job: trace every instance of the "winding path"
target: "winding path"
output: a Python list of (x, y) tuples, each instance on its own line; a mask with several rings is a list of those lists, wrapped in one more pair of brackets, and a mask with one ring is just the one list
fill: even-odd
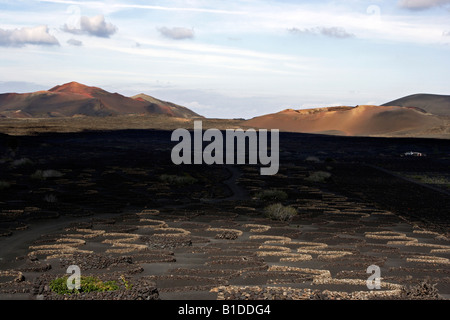
[(226, 169), (230, 171), (231, 173), (231, 177), (224, 181), (222, 182), (232, 191), (233, 195), (224, 199), (220, 199), (223, 200), (243, 200), (247, 198), (248, 196), (246, 190), (239, 185), (237, 184), (237, 180), (242, 174), (240, 170), (234, 166), (226, 166)]
[(230, 177), (222, 182), (224, 184), (229, 188), (232, 193), (232, 195), (228, 197), (224, 198), (212, 199), (202, 199), (202, 202), (209, 203), (216, 203), (224, 201), (235, 201), (248, 199), (248, 195), (245, 189), (237, 184), (237, 180), (242, 174), (240, 170), (234, 166), (226, 165), (226, 169), (231, 173)]

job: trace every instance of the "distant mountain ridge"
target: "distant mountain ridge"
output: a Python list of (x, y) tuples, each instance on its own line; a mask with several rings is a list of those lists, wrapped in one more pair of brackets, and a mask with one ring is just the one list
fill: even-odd
[(10, 93), (0, 94), (0, 117), (16, 118), (43, 117), (57, 117), (90, 116), (101, 117), (108, 116), (132, 114), (162, 114), (174, 117), (191, 118), (202, 117), (187, 108), (168, 102), (162, 101), (146, 95), (147, 99), (136, 99), (124, 96), (118, 93), (111, 93), (103, 89), (96, 87), (83, 85), (77, 82), (71, 82), (62, 85), (58, 85), (48, 90), (20, 94), (16, 93)]
[(450, 95), (423, 94), (413, 94), (384, 104), (381, 106), (395, 106), (415, 108), (422, 110), (425, 112), (437, 115), (446, 116), (450, 116)]

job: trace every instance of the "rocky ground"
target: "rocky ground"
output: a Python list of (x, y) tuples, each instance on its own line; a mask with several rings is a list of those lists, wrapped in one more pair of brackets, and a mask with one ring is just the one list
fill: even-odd
[[(421, 187), (426, 195), (428, 189), (386, 174), (363, 182), (368, 163), (377, 157), (367, 152), (364, 159), (349, 152), (346, 144), (340, 144), (343, 154), (329, 152), (342, 140), (303, 141), (304, 149), (298, 149), (298, 142), (291, 139), (281, 140), (282, 149), (280, 171), (276, 176), (260, 176), (258, 166), (189, 166), (173, 168), (168, 159), (168, 134), (155, 132), (145, 135), (130, 132), (121, 134), (48, 135), (20, 138), (14, 159), (5, 157), (1, 180), (9, 182), (10, 186), (3, 189), (0, 201), (2, 236), (0, 240), (0, 299), (233, 299), (450, 299), (450, 244), (447, 219), (443, 213), (450, 203), (444, 192), (420, 200), (414, 192)], [(59, 296), (49, 288), (53, 279), (64, 276), (70, 265), (78, 265), (82, 275), (117, 281), (121, 288), (111, 292)], [(298, 215), (288, 221), (278, 221), (264, 217), (264, 208), (274, 201), (296, 208)], [(380, 289), (369, 290), (366, 281), (372, 275), (366, 271), (370, 265), (379, 266), (381, 274)], [(258, 192), (270, 189), (282, 190), (287, 196), (280, 200), (258, 198)], [(441, 159), (437, 157), (434, 163), (408, 163), (415, 168), (429, 166), (438, 171)], [(323, 180), (311, 179), (311, 174), (320, 170), (331, 172), (331, 178)], [(62, 174), (36, 179), (36, 170), (51, 170)], [(191, 178), (175, 184), (161, 177), (165, 174)], [(428, 147), (444, 151), (449, 145), (431, 141)], [(14, 166), (13, 161), (18, 158), (31, 160), (25, 166)], [(314, 146), (320, 145), (322, 151), (311, 156)], [(398, 151), (391, 151), (391, 169)], [(420, 216), (417, 208), (431, 208)], [(387, 147), (375, 144), (371, 151)], [(414, 210), (402, 210), (404, 202)]]

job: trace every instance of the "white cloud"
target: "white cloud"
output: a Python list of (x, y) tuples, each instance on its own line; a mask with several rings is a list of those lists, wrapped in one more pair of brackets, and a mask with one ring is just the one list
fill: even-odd
[(157, 29), (160, 33), (164, 37), (176, 40), (190, 39), (194, 38), (194, 31), (191, 29), (179, 27), (170, 28), (166, 27), (162, 27)]
[(288, 29), (288, 31), (294, 34), (301, 35), (323, 35), (328, 37), (337, 38), (341, 39), (354, 37), (354, 34), (350, 33), (347, 32), (344, 28), (340, 27), (316, 27), (312, 28), (303, 28), (305, 29), (294, 28)]
[(137, 9), (157, 10), (166, 11), (190, 12), (205, 13), (215, 14), (234, 15), (242, 15), (247, 13), (243, 11), (224, 10), (220, 9), (215, 9), (196, 7), (193, 6), (189, 7), (178, 7), (160, 6), (150, 5), (132, 4), (124, 3), (122, 4), (114, 4), (113, 6), (114, 8)]
[[(177, 41), (159, 41), (143, 39), (137, 41), (143, 45), (138, 48), (130, 46), (117, 46), (113, 44), (100, 44), (92, 43), (89, 47), (120, 52), (132, 56), (136, 59), (140, 57), (147, 59), (160, 59), (170, 64), (174, 62), (180, 63), (184, 63), (186, 68), (189, 70), (195, 66), (208, 66), (217, 68), (225, 72), (242, 72), (242, 76), (251, 73), (262, 73), (274, 75), (294, 75), (303, 74), (305, 71), (313, 69), (317, 71), (319, 59), (315, 58), (307, 58), (300, 56), (283, 54), (269, 53), (214, 45), (200, 44), (195, 42), (181, 43)], [(201, 68), (194, 71), (187, 72), (184, 76), (177, 74), (176, 77), (187, 77), (191, 79), (197, 77), (204, 79), (217, 79), (216, 75), (207, 72), (203, 72)], [(280, 68), (280, 61), (282, 61), (282, 66), (289, 64), (286, 68)]]
[(47, 89), (49, 87), (48, 85), (44, 85), (32, 82), (20, 81), (0, 81), (0, 91), (1, 93), (12, 92), (21, 93), (25, 93)]
[(338, 27), (332, 27), (326, 28), (328, 27), (323, 27), (319, 29), (321, 34), (329, 37), (338, 38), (347, 38), (354, 37), (354, 34), (350, 33), (347, 32), (344, 28)]
[(45, 24), (40, 26), (32, 27), (26, 27), (18, 29), (9, 30), (1, 29), (0, 27), (0, 46), (12, 46), (19, 47), (23, 46), (27, 44), (40, 45), (59, 45), (58, 40), (53, 36), (48, 33), (48, 28)]
[(115, 33), (116, 33), (118, 28), (114, 25), (106, 22), (103, 15), (98, 15), (93, 17), (82, 16), (80, 19), (80, 27), (78, 28), (71, 27), (65, 24), (62, 29), (63, 31), (75, 34), (86, 34), (94, 36), (108, 38)]
[(427, 9), (433, 7), (442, 5), (446, 4), (450, 4), (450, 0), (400, 0), (399, 2), (399, 6), (403, 8), (411, 9), (416, 10)]
[(73, 39), (70, 39), (66, 42), (69, 44), (73, 46), (81, 46), (83, 45), (82, 41), (77, 40), (72, 38)]
[(215, 108), (213, 106), (200, 103), (197, 101), (192, 101), (190, 102), (184, 103), (184, 106), (190, 109), (195, 111), (196, 110), (210, 110)]
[(156, 5), (138, 4), (128, 3), (132, 1), (125, 1), (121, 4), (120, 1), (90, 1), (56, 0), (40, 0), (40, 2), (55, 3), (55, 4), (80, 5), (84, 7), (91, 8), (98, 10), (102, 10), (102, 12), (116, 12), (122, 10), (132, 9), (145, 10), (158, 11), (203, 13), (223, 15), (240, 15), (247, 14), (247, 12), (239, 10), (228, 10), (227, 7), (229, 4), (222, 5), (223, 9), (218, 9), (214, 6), (219, 6), (220, 2), (216, 2), (212, 5), (213, 1), (208, 1), (204, 3), (210, 5), (207, 7), (194, 6), (195, 2), (193, 1), (181, 1), (182, 6), (166, 6)]

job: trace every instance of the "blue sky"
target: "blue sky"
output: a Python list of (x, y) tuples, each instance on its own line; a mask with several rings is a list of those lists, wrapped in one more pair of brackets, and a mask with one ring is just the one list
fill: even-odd
[(197, 0), (133, 1), (117, 0), (102, 1), (48, 0), (36, 1), (24, 0), (18, 1), (0, 0), (0, 92), (25, 92), (48, 89), (59, 84), (76, 81), (130, 96), (141, 92), (184, 105), (205, 116), (223, 118), (248, 118), (289, 108), (296, 109), (337, 105), (380, 104), (413, 93), (449, 94), (450, 56), (450, 0), (357, 0), (339, 1)]

